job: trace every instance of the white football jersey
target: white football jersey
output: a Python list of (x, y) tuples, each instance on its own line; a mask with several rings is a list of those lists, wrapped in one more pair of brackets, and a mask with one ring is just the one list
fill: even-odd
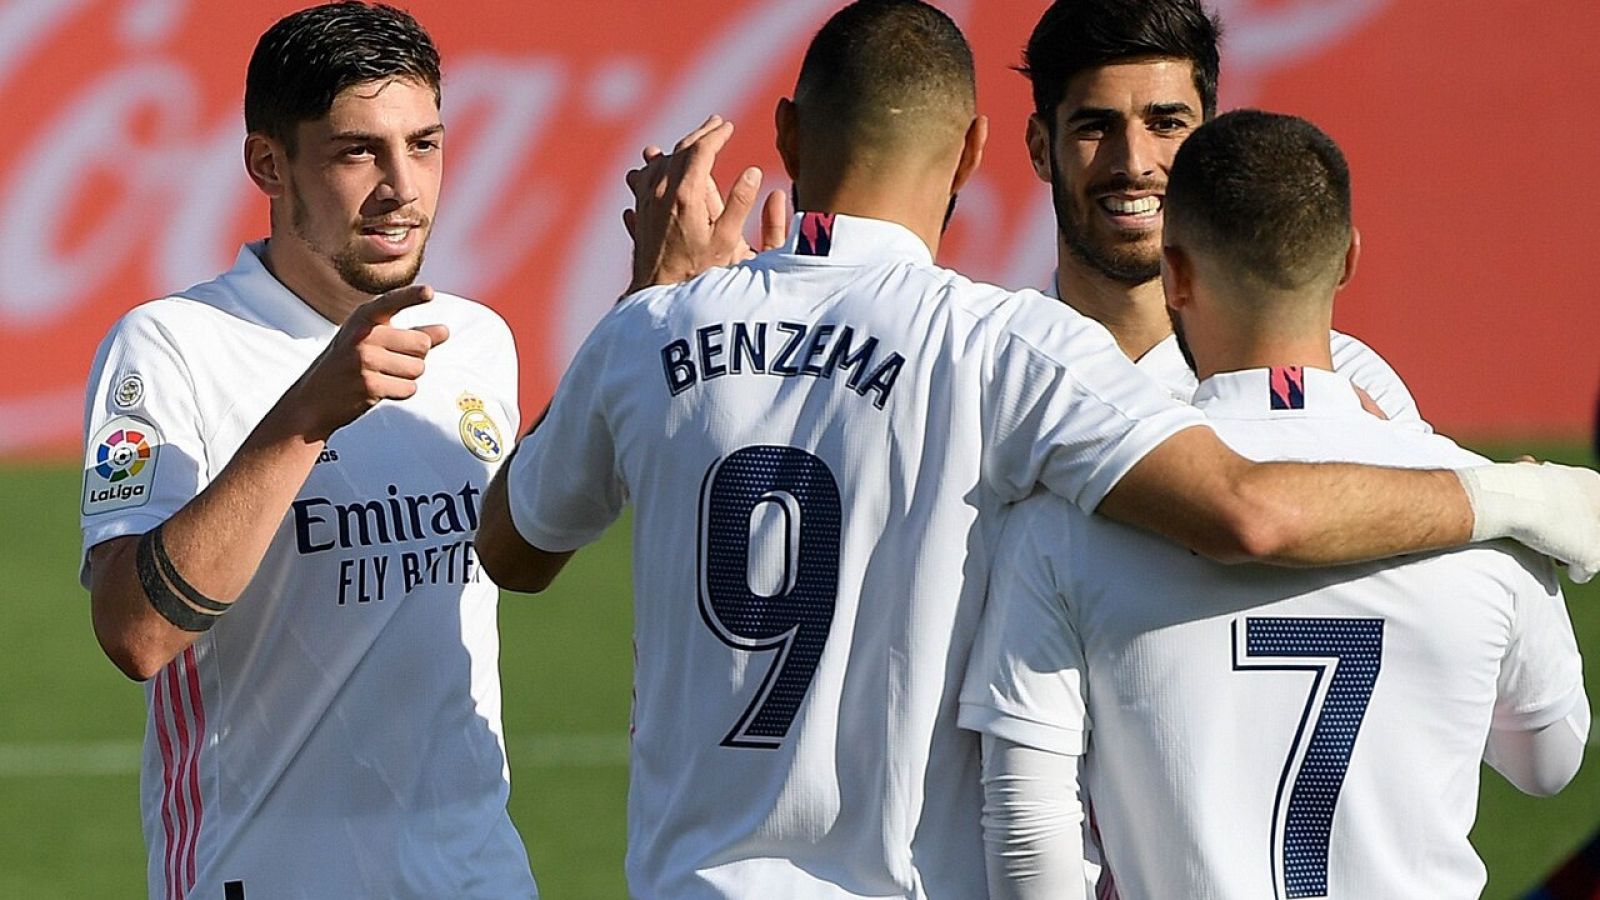
[(571, 550), (593, 540), (632, 500), (637, 662), (627, 868), (632, 895), (652, 898), (973, 898), (984, 892), (976, 738), (955, 728), (956, 697), (982, 599), (995, 511), (1043, 485), (1089, 511), (1149, 449), (1202, 419), (1137, 372), (1102, 327), (1036, 292), (1008, 293), (932, 265), (927, 245), (900, 224), (809, 213), (797, 220), (788, 247), (675, 287), (646, 290), (625, 299), (597, 327), (566, 372), (546, 419), (515, 455), (507, 477), (512, 517), (525, 540), (546, 551)]
[[(990, 597), (961, 698), (961, 724), (1022, 744), (1067, 754), (1086, 753), (1084, 779), (1117, 893), (1125, 900), (1180, 897), (1243, 900), (1330, 896), (1363, 900), (1478, 897), (1486, 874), (1467, 839), (1477, 806), (1479, 768), (1489, 729), (1538, 729), (1571, 713), (1582, 700), (1581, 661), (1550, 562), (1507, 543), (1348, 567), (1308, 570), (1219, 565), (1145, 532), (1087, 516), (1048, 497), (1035, 497), (1011, 510), (998, 550)], [(1354, 461), (1404, 467), (1459, 467), (1483, 462), (1449, 441), (1364, 414), (1347, 378), (1322, 370), (1282, 368), (1221, 374), (1203, 382), (1195, 399), (1226, 443), (1250, 458)]]
[[(1334, 370), (1364, 390), (1388, 419), (1417, 431), (1432, 432), (1431, 427), (1421, 417), (1414, 399), (1398, 374), (1378, 353), (1358, 339), (1335, 330), (1330, 332), (1330, 349)], [(1172, 396), (1184, 402), (1191, 402), (1198, 387), (1196, 375), (1184, 360), (1175, 335), (1170, 335), (1136, 360), (1136, 366), (1168, 389)]]
[[(451, 338), (430, 353), (415, 397), (382, 403), (333, 435), (281, 524), (253, 581), (219, 622), (145, 685), (149, 713), (140, 792), (151, 897), (531, 897), (536, 894), (524, 847), (506, 812), (509, 784), (501, 721), (495, 586), (477, 566), (472, 544), (481, 494), (518, 426), (516, 360), (510, 332), (494, 312), (461, 298), (438, 293), (433, 301), (396, 315), (398, 326), (446, 323)], [(221, 278), (130, 310), (113, 328), (97, 353), (88, 385), (82, 519), (86, 584), (89, 548), (111, 538), (143, 533), (173, 515), (217, 476), (265, 413), (323, 349), (337, 329), (271, 277), (251, 244)]]

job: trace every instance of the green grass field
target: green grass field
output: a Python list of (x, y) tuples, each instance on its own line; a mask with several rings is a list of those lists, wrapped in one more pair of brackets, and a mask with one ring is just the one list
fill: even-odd
[[(0, 881), (0, 898), (135, 898), (143, 896), (144, 864), (137, 809), (137, 748), (144, 728), (142, 690), (122, 677), (100, 653), (89, 626), (87, 596), (76, 584), (78, 476), (71, 468), (15, 466), (0, 470), (0, 494), (13, 518), (0, 545), (0, 685)], [(538, 598), (507, 594), (501, 612), (506, 727), (513, 774), (511, 812), (526, 842), (544, 896), (556, 900), (622, 898), (627, 725), (631, 676), (628, 535), (620, 528), (576, 557), (556, 588)], [(1600, 825), (1600, 764), (1591, 759), (1575, 783), (1556, 799), (1523, 797), (1487, 770), (1474, 842), (1490, 868), (1488, 899), (1516, 897)], [(1570, 604), (1587, 664), (1591, 698), (1600, 696), (1600, 584), (1569, 590)], [(1586, 461), (1581, 451), (1538, 448), (1546, 458)]]

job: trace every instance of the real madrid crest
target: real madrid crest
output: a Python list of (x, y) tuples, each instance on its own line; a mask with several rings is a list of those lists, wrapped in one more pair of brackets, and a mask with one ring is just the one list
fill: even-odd
[(463, 411), (459, 424), (459, 432), (465, 447), (477, 457), (488, 462), (498, 461), (502, 457), (504, 450), (501, 434), (497, 426), (485, 410), (483, 402), (471, 394), (463, 392), (458, 398), (457, 405)]

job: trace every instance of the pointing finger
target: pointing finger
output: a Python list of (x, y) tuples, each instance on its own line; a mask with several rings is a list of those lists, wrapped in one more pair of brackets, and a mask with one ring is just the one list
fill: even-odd
[(372, 324), (387, 324), (398, 311), (427, 302), (433, 298), (433, 289), (429, 285), (414, 284), (382, 294), (357, 309), (355, 315)]

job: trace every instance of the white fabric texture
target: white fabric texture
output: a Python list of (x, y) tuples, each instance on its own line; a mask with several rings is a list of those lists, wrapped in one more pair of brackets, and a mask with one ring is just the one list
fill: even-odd
[(1079, 756), (1037, 749), (985, 733), (982, 740), (985, 799), (983, 821), (990, 900), (1080, 900), (1093, 895), (1084, 871), (1084, 839), (1085, 819), (1078, 783)]

